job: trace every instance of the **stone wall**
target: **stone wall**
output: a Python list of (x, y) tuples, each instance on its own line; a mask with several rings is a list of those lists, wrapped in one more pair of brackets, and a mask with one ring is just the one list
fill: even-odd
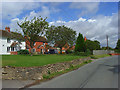
[(114, 50), (93, 50), (93, 55), (97, 55), (106, 54), (114, 53)]
[(85, 58), (84, 58), (70, 61), (53, 64), (50, 64), (38, 67), (7, 67), (9, 66), (3, 67), (2, 78), (3, 79), (12, 79), (16, 80), (14, 79), (19, 80), (39, 80), (43, 79), (43, 75), (47, 75), (49, 71), (51, 73), (58, 72), (68, 69), (71, 65), (75, 66), (78, 65), (84, 61), (92, 59), (89, 57)]

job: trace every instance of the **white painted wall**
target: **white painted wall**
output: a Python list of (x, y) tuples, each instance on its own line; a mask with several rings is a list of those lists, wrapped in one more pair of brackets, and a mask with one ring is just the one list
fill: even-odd
[(1, 47), (2, 52), (0, 52), (0, 54), (11, 54), (7, 52), (7, 38), (3, 37), (1, 39), (0, 37), (1, 41), (1, 45), (2, 49)]
[[(18, 40), (13, 39), (12, 38), (8, 44), (7, 39), (7, 37), (0, 37), (0, 54), (10, 54), (10, 52), (7, 52), (7, 47), (10, 47), (11, 45), (14, 41), (18, 42)], [(25, 42), (24, 41), (20, 42), (23, 44), (20, 44), (21, 49), (25, 49)], [(11, 47), (10, 50), (11, 52)]]

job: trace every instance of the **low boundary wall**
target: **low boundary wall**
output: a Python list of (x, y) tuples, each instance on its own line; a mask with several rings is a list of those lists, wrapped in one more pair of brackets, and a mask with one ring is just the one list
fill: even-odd
[(114, 50), (93, 50), (93, 55), (97, 55), (106, 54), (115, 53)]
[(42, 66), (30, 67), (9, 67), (11, 66), (2, 67), (3, 71), (2, 69), (2, 79), (15, 80), (39, 80), (43, 79), (43, 75), (48, 75), (49, 73), (53, 73), (62, 71), (67, 69), (71, 67), (71, 65), (74, 66), (78, 65), (84, 62), (84, 61), (91, 60), (91, 58), (89, 57), (85, 57), (87, 58), (83, 58), (70, 61), (63, 62), (54, 64), (50, 64)]

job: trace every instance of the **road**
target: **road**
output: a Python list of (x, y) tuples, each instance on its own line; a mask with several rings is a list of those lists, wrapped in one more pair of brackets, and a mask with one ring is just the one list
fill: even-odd
[(95, 60), (95, 61), (80, 68), (74, 71), (64, 74), (53, 79), (49, 81), (43, 82), (37, 85), (35, 85), (29, 88), (118, 88), (118, 71), (119, 73), (118, 66), (118, 56), (110, 56), (112, 57), (107, 57)]

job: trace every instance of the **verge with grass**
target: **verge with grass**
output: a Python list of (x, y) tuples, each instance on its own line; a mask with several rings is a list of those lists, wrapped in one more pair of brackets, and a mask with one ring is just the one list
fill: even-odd
[(91, 55), (90, 57), (93, 59), (104, 58), (105, 57), (112, 56), (108, 54), (103, 54), (101, 55)]
[(49, 64), (54, 64), (59, 62), (72, 61), (73, 60), (88, 57), (86, 56), (81, 56), (67, 55), (60, 55), (54, 54), (56, 55), (37, 55), (33, 56), (27, 55), (2, 55), (2, 65), (3, 67), (6, 66), (21, 67), (30, 67), (37, 66), (41, 66)]

